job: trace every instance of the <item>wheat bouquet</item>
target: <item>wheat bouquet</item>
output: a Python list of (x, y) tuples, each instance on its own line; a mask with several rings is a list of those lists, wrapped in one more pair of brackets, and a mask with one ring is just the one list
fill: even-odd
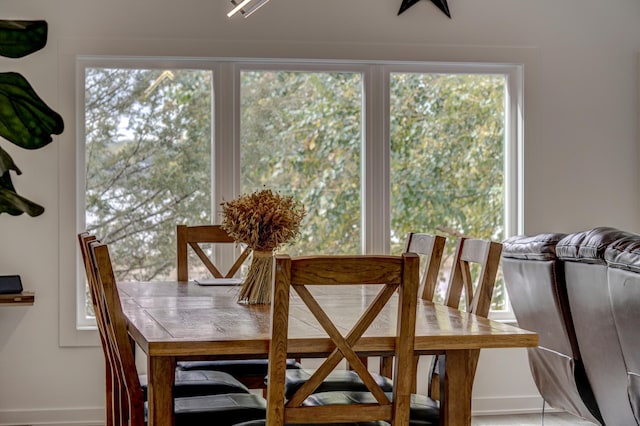
[(263, 304), (270, 303), (271, 297), (271, 286), (274, 251), (283, 245), (291, 242), (300, 235), (300, 224), (306, 213), (305, 207), (291, 196), (284, 196), (269, 189), (265, 189), (249, 194), (242, 195), (231, 201), (221, 203), (223, 218), (221, 226), (237, 243), (245, 244), (252, 249), (252, 259), (247, 276), (241, 288), (237, 301), (252, 304)]

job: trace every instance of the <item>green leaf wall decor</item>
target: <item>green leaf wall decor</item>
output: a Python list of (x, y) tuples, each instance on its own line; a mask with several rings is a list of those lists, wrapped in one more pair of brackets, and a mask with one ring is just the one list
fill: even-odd
[[(52, 142), (52, 135), (60, 135), (64, 129), (64, 122), (60, 115), (47, 106), (24, 77), (16, 72), (0, 72), (0, 136), (10, 142), (21, 148), (30, 150), (42, 148)], [(48, 27), (45, 21), (32, 21), (0, 20), (0, 56), (12, 58), (20, 58), (40, 50), (46, 45)], [(45, 212), (43, 207), (17, 194), (11, 179), (11, 171), (20, 176), (21, 172), (7, 152), (0, 147), (0, 214), (20, 215), (26, 213), (31, 216), (37, 216)]]
[(9, 172), (5, 172), (0, 178), (0, 213), (7, 213), (14, 216), (20, 215), (25, 212), (31, 216), (38, 216), (44, 212), (44, 208), (41, 206), (17, 194), (12, 184)]
[(16, 145), (26, 149), (37, 149), (45, 146), (52, 141), (52, 134), (60, 134), (63, 130), (63, 121), (59, 114), (48, 107), (36, 93), (25, 78), (17, 73), (16, 72), (0, 73), (0, 135)]
[(28, 55), (41, 49), (46, 45), (48, 28), (46, 21), (28, 21), (0, 20), (0, 55), (12, 58), (19, 58)]

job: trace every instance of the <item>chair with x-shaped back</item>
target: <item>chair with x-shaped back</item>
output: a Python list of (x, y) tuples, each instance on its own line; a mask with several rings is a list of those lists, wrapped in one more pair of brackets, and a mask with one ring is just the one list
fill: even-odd
[[(202, 225), (196, 226), (178, 225), (176, 230), (177, 248), (177, 281), (188, 281), (190, 269), (188, 252), (189, 247), (195, 252), (210, 274), (215, 278), (234, 278), (251, 252), (249, 248), (244, 248), (226, 273), (221, 272), (219, 266), (215, 264), (205, 251), (207, 247), (220, 245), (230, 248), (236, 246), (235, 240), (219, 225)], [(257, 389), (265, 389), (264, 379), (267, 373), (268, 363), (266, 359), (244, 359), (242, 360), (187, 361), (178, 362), (179, 370), (214, 370), (229, 373), (250, 388)], [(300, 368), (300, 364), (291, 358), (288, 362), (288, 368), (293, 369)]]
[(215, 278), (230, 278), (234, 277), (251, 252), (248, 248), (244, 248), (231, 267), (226, 273), (222, 273), (203, 249), (202, 244), (209, 244), (216, 245), (221, 244), (229, 246), (235, 245), (234, 239), (219, 225), (204, 225), (196, 226), (178, 225), (176, 233), (177, 241), (177, 277), (178, 281), (187, 281), (189, 278), (189, 263), (188, 248), (190, 247), (195, 252), (202, 263), (213, 276)]
[[(411, 364), (414, 343), (417, 296), (419, 281), (419, 257), (410, 253), (399, 256), (314, 256), (294, 258), (284, 255), (276, 256), (272, 309), (271, 340), (269, 354), (270, 364), (267, 395), (267, 425), (279, 425), (290, 423), (342, 422), (347, 423), (383, 420), (398, 425), (408, 425), (413, 370)], [(284, 391), (285, 383), (289, 320), (289, 301), (292, 288), (313, 316), (322, 327), (335, 348), (304, 384), (286, 400)], [(393, 394), (391, 398), (377, 384), (355, 350), (362, 337), (395, 294), (398, 294)], [(334, 287), (358, 284), (380, 285), (379, 293), (362, 314), (350, 331), (344, 335), (340, 332), (323, 305), (314, 295), (314, 287), (321, 285)], [(319, 404), (310, 403), (308, 398), (323, 382), (328, 374), (336, 368), (342, 359), (346, 359), (376, 401), (364, 404), (357, 404), (340, 402), (328, 406), (323, 402)], [(339, 305), (340, 297), (331, 298), (333, 305)]]
[[(465, 311), (484, 317), (488, 316), (502, 249), (502, 245), (493, 241), (465, 238), (460, 238), (455, 253), (445, 302), (448, 306), (458, 309), (462, 306)], [(429, 376), (430, 383), (429, 396), (420, 394), (412, 394), (410, 398), (410, 425), (417, 426), (438, 425), (441, 421), (439, 404), (440, 386), (439, 377), (444, 375), (446, 367), (445, 357), (440, 355), (434, 358)], [(307, 403), (321, 405), (340, 403), (346, 404), (359, 403), (374, 403), (375, 399), (371, 392), (346, 390), (315, 393), (307, 398)], [(477, 350), (471, 357), (471, 373), (475, 375), (479, 354)], [(427, 287), (426, 294), (423, 288), (423, 298), (428, 299), (433, 296), (429, 287)], [(415, 369), (415, 358), (404, 361), (410, 363), (412, 373)], [(409, 376), (411, 389), (415, 387), (415, 376)], [(465, 303), (461, 304), (463, 291)], [(397, 373), (394, 367), (394, 382)]]
[[(423, 233), (409, 233), (405, 241), (404, 252), (419, 254), (421, 266), (421, 278), (422, 298), (431, 301), (437, 288), (438, 275), (447, 237)], [(355, 372), (350, 369), (335, 370), (327, 376), (321, 385), (317, 388), (315, 392), (336, 391), (367, 391), (366, 387)], [(391, 379), (393, 371), (393, 356), (382, 356), (380, 360), (380, 374), (374, 374), (373, 377), (381, 388), (388, 392), (392, 391), (393, 383)], [(288, 397), (307, 381), (314, 370), (300, 369), (287, 371), (285, 391)], [(417, 368), (418, 357), (414, 357), (414, 368)], [(417, 386), (414, 382), (414, 391)]]

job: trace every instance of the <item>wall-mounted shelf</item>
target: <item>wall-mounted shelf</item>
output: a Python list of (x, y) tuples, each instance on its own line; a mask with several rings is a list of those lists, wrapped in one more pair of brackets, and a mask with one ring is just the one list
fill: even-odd
[(21, 292), (23, 293), (9, 294), (0, 294), (0, 306), (9, 305), (7, 306), (34, 305), (35, 296), (35, 292)]

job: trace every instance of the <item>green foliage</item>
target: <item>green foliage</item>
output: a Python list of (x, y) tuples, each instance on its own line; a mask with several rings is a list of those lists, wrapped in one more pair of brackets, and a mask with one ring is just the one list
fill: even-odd
[[(414, 231), (445, 234), (452, 237), (464, 235), (488, 239), (502, 239), (504, 231), (504, 76), (417, 74), (393, 74), (391, 80), (391, 239), (393, 252), (400, 253), (407, 232)], [(303, 226), (301, 238), (285, 251), (293, 254), (310, 253), (352, 253), (361, 251), (361, 111), (362, 99), (360, 74), (351, 73), (258, 72), (242, 72), (241, 125), (242, 191), (251, 191), (267, 186), (295, 196), (303, 201), (309, 212)], [(455, 244), (447, 247), (441, 282), (446, 283)], [(505, 308), (504, 292), (500, 286), (496, 291), (495, 308)]]
[(495, 239), (503, 236), (504, 182), (504, 137), (503, 78), (487, 76), (422, 74), (396, 74), (392, 80), (391, 164), (392, 176), (392, 241), (401, 241), (406, 233), (415, 229), (421, 229), (425, 232), (444, 232), (450, 235), (469, 235), (480, 238)]
[[(91, 69), (87, 71), (86, 99), (87, 219), (89, 229), (114, 245), (114, 259), (127, 259), (117, 272), (120, 279), (150, 279), (169, 276), (175, 267), (175, 224), (218, 222), (220, 218), (211, 216), (211, 133), (210, 74), (203, 71), (178, 71)], [(363, 111), (362, 75), (355, 73), (245, 71), (241, 73), (241, 193), (249, 193), (266, 187), (301, 200), (308, 212), (301, 226), (301, 238), (281, 250), (290, 253), (360, 253), (362, 244), (362, 201)], [(391, 236), (393, 252), (401, 251), (404, 237), (408, 231), (439, 233), (452, 237), (463, 235), (498, 240), (504, 237), (504, 76), (483, 75), (393, 74), (391, 80)], [(494, 308), (505, 308), (503, 287), (496, 288)], [(456, 238), (450, 238), (448, 263)]]
[(359, 74), (344, 73), (265, 72), (242, 72), (241, 91), (241, 188), (243, 192), (250, 192), (265, 186), (294, 196), (304, 204), (308, 213), (302, 224), (301, 237), (292, 245), (282, 249), (291, 254), (309, 253), (353, 253), (361, 251), (361, 179), (362, 111), (361, 78)]
[(177, 224), (210, 223), (212, 219), (210, 187), (211, 165), (211, 76), (209, 72), (185, 70), (174, 71), (110, 69), (95, 68), (87, 70), (85, 99), (86, 147), (86, 191), (87, 229), (99, 235), (104, 242), (111, 243), (114, 259), (127, 259), (116, 264), (117, 277), (142, 280), (165, 277), (175, 268), (175, 229)]
[[(392, 74), (391, 83), (391, 231), (392, 251), (398, 253), (402, 250), (405, 235), (412, 231), (443, 234), (449, 237), (469, 236), (477, 238), (503, 240), (504, 234), (504, 76), (474, 75), (416, 74)], [(440, 282), (446, 284), (454, 249), (453, 242), (447, 246)], [(506, 309), (503, 288), (497, 285), (494, 300), (494, 309)]]
[[(44, 147), (52, 141), (51, 134), (61, 134), (64, 128), (62, 117), (46, 105), (23, 76), (13, 72), (0, 73), (0, 136), (24, 149), (36, 149)], [(0, 56), (18, 58), (34, 52), (44, 47), (47, 40), (47, 25), (45, 21), (22, 21), (0, 20)], [(11, 179), (10, 170), (21, 173), (7, 152), (0, 148), (0, 213), (19, 215), (25, 212), (31, 216), (38, 216), (44, 212), (44, 208), (17, 194)]]

